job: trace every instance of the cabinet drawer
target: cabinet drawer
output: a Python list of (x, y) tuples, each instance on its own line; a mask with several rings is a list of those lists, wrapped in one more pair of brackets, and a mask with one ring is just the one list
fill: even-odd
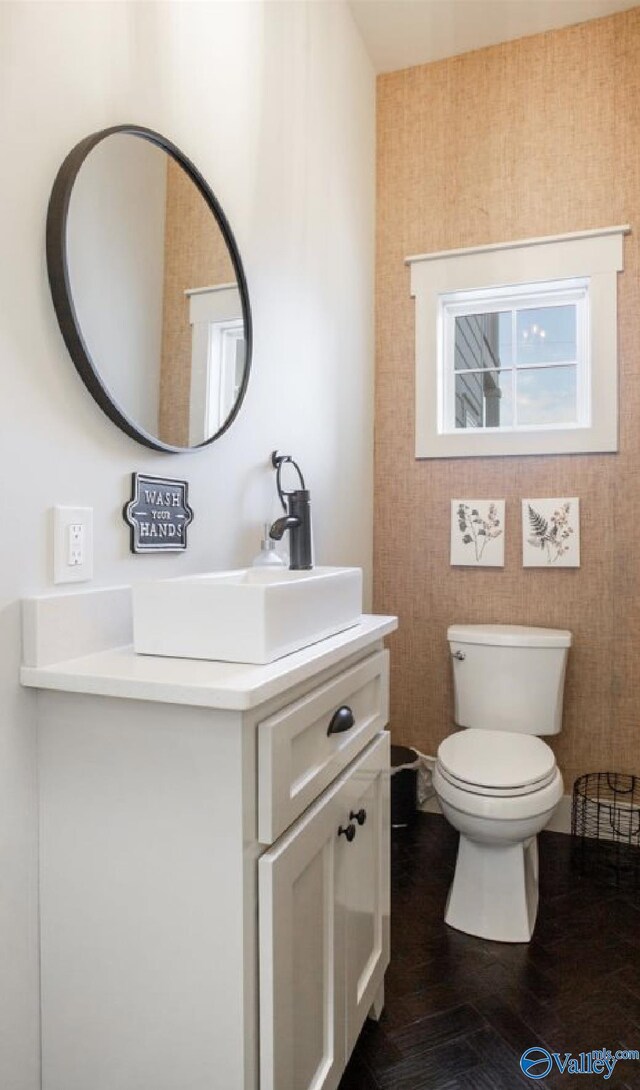
[[(318, 796), (388, 722), (388, 651), (380, 651), (347, 670), (262, 722), (258, 725), (258, 838), (261, 843), (272, 843)], [(335, 726), (346, 728), (338, 732), (328, 732), (333, 719)], [(346, 709), (337, 716), (338, 709)]]

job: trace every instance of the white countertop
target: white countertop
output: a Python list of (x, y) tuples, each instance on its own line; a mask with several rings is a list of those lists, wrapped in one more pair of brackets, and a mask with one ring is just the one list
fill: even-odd
[(364, 614), (360, 623), (345, 631), (266, 665), (254, 665), (137, 655), (131, 646), (115, 648), (43, 666), (22, 666), (20, 675), (21, 683), (27, 687), (222, 709), (243, 710), (255, 707), (382, 639), (397, 628), (397, 618)]

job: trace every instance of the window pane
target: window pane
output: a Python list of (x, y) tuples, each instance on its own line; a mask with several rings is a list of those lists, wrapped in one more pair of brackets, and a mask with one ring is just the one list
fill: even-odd
[(497, 313), (481, 313), (455, 318), (455, 371), (481, 368), (497, 369), (512, 362), (512, 331), (511, 311)]
[(455, 428), (473, 428), (511, 426), (513, 422), (512, 391), (512, 378), (511, 371), (487, 371), (457, 374), (455, 378)]
[(522, 365), (560, 361), (575, 361), (577, 357), (576, 332), (576, 305), (571, 305), (520, 310), (517, 313), (517, 364)]
[(521, 368), (517, 374), (517, 417), (518, 425), (537, 424), (557, 424), (577, 422), (577, 405), (576, 386), (577, 370), (575, 366), (559, 366), (555, 367), (526, 370)]

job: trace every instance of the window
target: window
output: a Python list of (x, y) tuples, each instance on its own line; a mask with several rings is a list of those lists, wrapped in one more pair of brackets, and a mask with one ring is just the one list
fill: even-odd
[(243, 318), (208, 323), (207, 364), (206, 414), (208, 418), (207, 435), (215, 434), (227, 418), (238, 396), (244, 373), (246, 354), (246, 344)]
[(617, 399), (616, 276), (622, 268), (622, 237), (627, 228), (614, 229), (410, 258), (412, 293), (416, 299), (416, 457), (551, 453), (617, 449)]
[(590, 417), (589, 393), (589, 280), (551, 283), (525, 286), (518, 291), (510, 289), (448, 293), (440, 297), (439, 375), (443, 408), (442, 432), (450, 433), (462, 428), (513, 430), (588, 426)]
[(244, 374), (246, 351), (242, 305), (237, 284), (233, 283), (187, 290), (192, 338), (190, 389), (190, 446), (196, 446), (221, 428), (236, 402)]

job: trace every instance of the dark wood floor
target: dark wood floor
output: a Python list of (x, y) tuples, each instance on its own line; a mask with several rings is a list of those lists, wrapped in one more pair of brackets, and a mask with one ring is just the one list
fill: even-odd
[(533, 940), (527, 945), (499, 944), (469, 937), (445, 927), (443, 916), (446, 894), (454, 869), (457, 837), (442, 817), (421, 814), (412, 833), (394, 833), (392, 845), (392, 892), (391, 963), (386, 980), (386, 1007), (380, 1023), (366, 1023), (339, 1090), (507, 1090), (524, 1086), (565, 1090), (602, 1088), (640, 1090), (640, 1061), (620, 1061), (609, 1081), (597, 1075), (568, 1075), (555, 1071), (543, 1081), (531, 1081), (520, 1072), (519, 1059), (524, 1050), (537, 1044), (560, 1053), (606, 1048), (640, 1048), (640, 902), (576, 875), (569, 864), (570, 837), (547, 832), (540, 835), (540, 908)]

